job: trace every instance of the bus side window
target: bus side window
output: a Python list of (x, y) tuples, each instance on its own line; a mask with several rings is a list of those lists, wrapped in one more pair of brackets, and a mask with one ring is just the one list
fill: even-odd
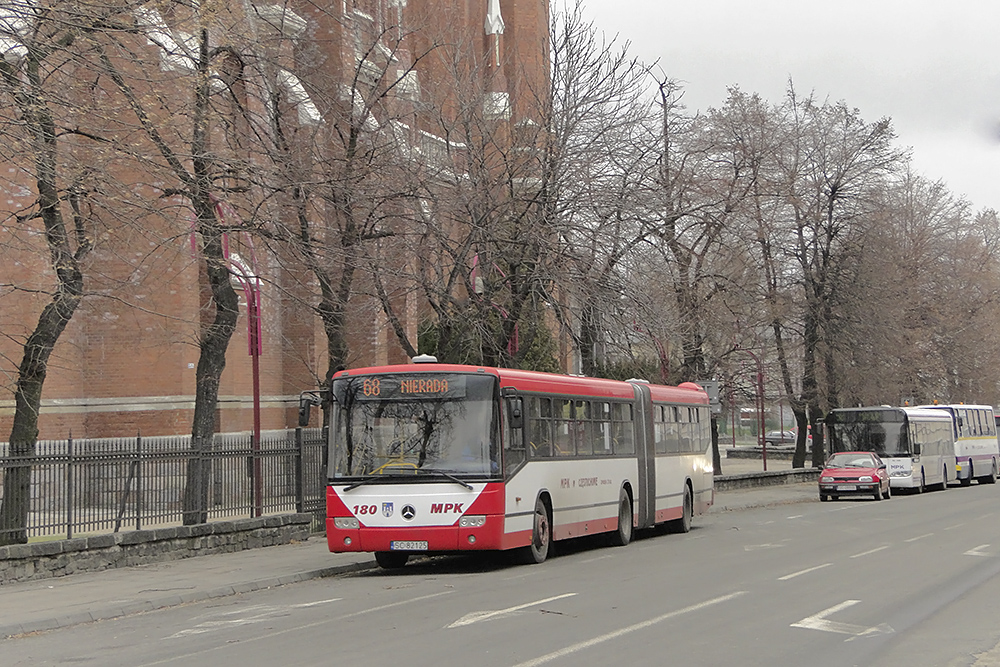
[(596, 402), (592, 404), (594, 424), (592, 434), (594, 439), (593, 448), (594, 455), (612, 455), (611, 404), (606, 402)]
[(550, 399), (532, 396), (528, 398), (528, 434), (530, 446), (530, 458), (544, 458), (551, 457), (552, 427)]
[(553, 455), (560, 457), (575, 456), (575, 446), (571, 433), (573, 424), (571, 412), (572, 402), (566, 399), (553, 399), (554, 430), (553, 447)]
[(671, 406), (667, 408), (666, 439), (667, 437), (666, 449), (667, 453), (675, 454), (681, 452), (681, 441), (679, 407), (675, 406)]
[(663, 454), (667, 453), (667, 424), (665, 423), (667, 410), (664, 406), (654, 405), (653, 409), (654, 419), (654, 446), (656, 454)]
[(632, 404), (616, 403), (612, 405), (612, 428), (615, 454), (635, 454), (635, 449), (634, 430)]
[[(524, 417), (523, 399), (517, 397), (506, 399), (507, 418), (506, 422), (509, 427), (505, 430), (504, 445), (504, 469), (508, 474), (524, 462), (526, 455), (524, 439), (525, 430), (522, 426), (525, 422)], [(520, 427), (514, 427), (517, 421), (514, 417), (515, 411), (521, 411)]]
[(592, 433), (593, 431), (593, 424), (591, 418), (591, 403), (588, 401), (573, 401), (572, 406), (572, 419), (571, 426), (573, 433), (573, 438), (577, 455), (586, 456), (590, 456), (594, 454)]

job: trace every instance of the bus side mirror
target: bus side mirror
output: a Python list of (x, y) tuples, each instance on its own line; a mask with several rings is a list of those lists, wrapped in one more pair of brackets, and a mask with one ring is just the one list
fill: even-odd
[(913, 446), (913, 454), (919, 456), (921, 452), (921, 447), (919, 443), (915, 443)]
[(524, 427), (523, 407), (523, 398), (518, 397), (509, 400), (509, 408), (511, 428), (514, 429), (519, 429)]
[(300, 396), (298, 414), (298, 423), (299, 427), (307, 427), (309, 423), (312, 403), (308, 396)]
[(311, 407), (315, 405), (320, 405), (320, 400), (316, 392), (304, 392), (300, 394), (298, 413), (298, 423), (299, 427), (308, 427), (311, 414)]

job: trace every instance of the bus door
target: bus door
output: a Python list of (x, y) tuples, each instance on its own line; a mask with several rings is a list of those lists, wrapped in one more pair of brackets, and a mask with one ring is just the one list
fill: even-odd
[(653, 419), (650, 387), (637, 383), (633, 384), (636, 401), (636, 409), (634, 414), (636, 438), (636, 453), (638, 461), (638, 487), (634, 491), (634, 504), (637, 512), (639, 528), (652, 526), (655, 522), (656, 476), (655, 465)]

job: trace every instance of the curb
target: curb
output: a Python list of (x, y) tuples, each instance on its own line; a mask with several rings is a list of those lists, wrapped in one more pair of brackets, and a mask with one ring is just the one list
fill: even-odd
[(131, 603), (88, 612), (82, 612), (65, 616), (11, 624), (0, 624), (0, 640), (13, 638), (18, 636), (32, 633), (64, 628), (85, 623), (114, 619), (130, 615), (157, 610), (276, 587), (305, 581), (372, 569), (377, 566), (373, 560), (369, 562), (357, 562), (339, 566), (333, 566), (279, 577), (269, 578), (234, 584), (206, 590), (167, 596), (160, 598)]

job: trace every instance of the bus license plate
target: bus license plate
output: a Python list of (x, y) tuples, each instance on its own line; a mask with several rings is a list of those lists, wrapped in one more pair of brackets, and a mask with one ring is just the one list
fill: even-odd
[(838, 491), (853, 491), (857, 490), (857, 489), (856, 485), (838, 485), (837, 488)]
[(390, 544), (390, 550), (409, 551), (428, 551), (428, 541), (392, 541)]

